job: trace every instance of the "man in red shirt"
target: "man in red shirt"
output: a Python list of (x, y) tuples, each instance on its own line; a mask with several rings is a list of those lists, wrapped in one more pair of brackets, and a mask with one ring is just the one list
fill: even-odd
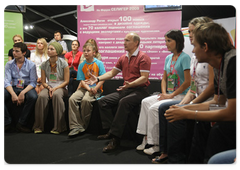
[[(93, 84), (97, 82), (105, 80), (110, 79), (115, 76), (122, 71), (122, 75), (124, 80), (124, 84), (118, 88), (116, 92), (109, 94), (102, 98), (98, 101), (100, 114), (101, 116), (103, 129), (110, 129), (107, 134), (98, 136), (98, 139), (111, 139), (108, 145), (103, 148), (103, 152), (108, 152), (116, 149), (116, 147), (120, 145), (120, 140), (127, 122), (129, 114), (132, 114), (132, 109), (140, 104), (143, 98), (147, 97), (148, 95), (147, 87), (150, 83), (148, 79), (151, 65), (151, 61), (149, 56), (141, 51), (139, 51), (140, 38), (138, 34), (132, 32), (127, 34), (124, 40), (124, 47), (127, 52), (127, 54), (122, 55), (115, 66), (112, 70), (98, 77), (93, 76), (88, 81), (89, 84)], [(112, 114), (108, 110), (116, 105), (118, 106), (114, 118)]]

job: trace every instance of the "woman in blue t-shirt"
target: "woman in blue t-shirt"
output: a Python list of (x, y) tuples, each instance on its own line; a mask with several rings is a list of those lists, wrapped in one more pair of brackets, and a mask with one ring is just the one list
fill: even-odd
[[(163, 92), (157, 95), (153, 95), (142, 100), (141, 109), (137, 129), (137, 133), (144, 135), (142, 144), (135, 149), (139, 150), (144, 150), (144, 153), (151, 155), (156, 152), (159, 152), (159, 128), (158, 109), (161, 104), (165, 102), (176, 100), (182, 100), (187, 92), (189, 88), (191, 80), (190, 71), (190, 56), (182, 51), (184, 47), (184, 38), (182, 32), (179, 30), (169, 30), (165, 35), (165, 40), (168, 51), (173, 52), (167, 56), (165, 60), (164, 71), (163, 78), (161, 84), (161, 91)], [(152, 145), (152, 147), (145, 149), (146, 144)]]

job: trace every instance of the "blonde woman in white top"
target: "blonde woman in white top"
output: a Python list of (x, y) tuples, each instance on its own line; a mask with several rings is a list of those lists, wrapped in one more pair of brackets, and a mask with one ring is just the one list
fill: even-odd
[(37, 81), (37, 85), (35, 89), (38, 94), (39, 94), (44, 87), (42, 86), (41, 77), (41, 64), (49, 58), (49, 56), (47, 54), (47, 43), (45, 39), (43, 38), (39, 38), (37, 41), (36, 49), (35, 53), (31, 53), (30, 60), (34, 62), (36, 65), (37, 74), (38, 78)]

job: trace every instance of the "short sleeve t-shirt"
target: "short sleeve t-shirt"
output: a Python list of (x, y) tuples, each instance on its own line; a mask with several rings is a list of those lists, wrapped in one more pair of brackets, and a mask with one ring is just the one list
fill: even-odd
[[(168, 77), (171, 72), (172, 74), (172, 70), (170, 70), (171, 62), (174, 66), (174, 74), (178, 75), (179, 78), (177, 84), (178, 87), (176, 88), (180, 87), (185, 80), (184, 75), (184, 70), (190, 69), (190, 63), (191, 59), (189, 55), (183, 52), (182, 52), (178, 58), (177, 61), (172, 61), (173, 54), (168, 55), (165, 60), (164, 70), (168, 73), (167, 74)], [(184, 95), (188, 92), (189, 88), (189, 87), (181, 94), (185, 94)], [(173, 92), (168, 92), (171, 93)]]
[[(91, 77), (89, 73), (89, 72), (94, 75), (96, 76), (100, 76), (106, 73), (103, 63), (104, 62), (97, 60), (99, 59), (94, 58), (94, 61), (90, 63), (87, 63), (85, 59), (80, 65), (79, 64), (77, 76), (77, 80), (86, 80), (90, 78)], [(102, 86), (100, 88), (102, 91)]]

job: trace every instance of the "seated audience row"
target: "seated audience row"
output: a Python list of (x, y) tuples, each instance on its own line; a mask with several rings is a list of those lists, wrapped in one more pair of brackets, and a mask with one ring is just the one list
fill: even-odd
[[(236, 50), (232, 45), (227, 32), (223, 27), (215, 23), (210, 22), (203, 24), (197, 25), (193, 32), (193, 42), (194, 47), (193, 51), (197, 58), (199, 63), (207, 62), (209, 64), (214, 68), (214, 95), (213, 99), (202, 103), (183, 106), (177, 106), (173, 105), (167, 110), (169, 106), (161, 107), (159, 108), (160, 130), (160, 150), (163, 154), (154, 160), (156, 162), (162, 162), (167, 153), (169, 163), (206, 163), (209, 158), (215, 154), (224, 151), (236, 148)], [(194, 128), (192, 141), (190, 147), (189, 155), (186, 154), (185, 146), (185, 140), (186, 132), (185, 127), (187, 119), (195, 120), (195, 124)], [(213, 120), (216, 124), (210, 124)]]
[[(127, 53), (121, 56), (113, 69), (106, 72), (103, 64), (100, 60), (101, 56), (98, 52), (96, 43), (93, 39), (83, 45), (83, 53), (77, 51), (80, 45), (77, 40), (72, 42), (72, 52), (65, 54), (65, 60), (59, 57), (65, 52), (59, 42), (52, 42), (48, 45), (47, 56), (45, 51), (47, 44), (42, 38), (37, 41), (36, 53), (31, 56), (31, 60), (35, 61), (36, 65), (24, 57), (27, 50), (26, 45), (22, 42), (14, 44), (13, 49), (14, 60), (9, 61), (5, 67), (5, 76), (4, 89), (5, 101), (10, 100), (18, 105), (25, 103), (17, 125), (17, 129), (24, 132), (31, 132), (25, 127), (28, 118), (35, 108), (35, 120), (33, 128), (34, 133), (44, 133), (44, 125), (48, 112), (49, 101), (53, 102), (54, 126), (50, 133), (59, 134), (67, 130), (64, 99), (69, 96), (69, 108), (68, 112), (70, 132), (69, 137), (75, 136), (83, 132), (87, 129), (90, 120), (92, 109), (91, 102), (95, 100), (101, 95), (103, 82), (122, 72), (124, 84), (118, 88), (116, 92), (109, 94), (98, 100), (99, 109), (102, 123), (102, 128), (108, 130), (107, 134), (99, 135), (97, 139), (110, 139), (109, 144), (102, 149), (103, 153), (115, 151), (120, 144), (121, 139), (130, 114), (132, 114), (134, 108), (141, 105), (141, 109), (136, 132), (143, 135), (143, 141), (136, 149), (150, 155), (156, 152), (162, 153), (151, 161), (155, 163), (206, 163), (210, 157), (220, 152), (236, 148), (236, 51), (229, 39), (228, 34), (224, 28), (207, 17), (199, 17), (192, 20), (189, 25), (190, 40), (194, 47), (193, 51), (196, 55), (191, 58), (182, 51), (184, 47), (184, 38), (181, 30), (170, 30), (165, 35), (166, 46), (171, 53), (165, 60), (164, 73), (161, 85), (162, 93), (150, 97), (147, 88), (149, 84), (149, 76), (151, 64), (150, 57), (139, 49), (140, 39), (139, 35), (133, 32), (128, 33), (124, 39), (124, 47)], [(5, 129), (11, 128), (11, 117), (5, 105)], [(76, 91), (72, 92), (72, 77), (81, 80)], [(117, 106), (117, 111), (113, 114), (111, 108)], [(44, 62), (40, 64), (40, 58), (44, 58)], [(41, 83), (42, 87), (34, 88)], [(36, 78), (41, 76), (41, 80)]]
[[(179, 154), (186, 155), (184, 153), (188, 151), (184, 146), (192, 141), (193, 125), (192, 127), (193, 122), (184, 120), (176, 122), (175, 124), (171, 124), (168, 126), (166, 119), (161, 117), (166, 111), (170, 106), (178, 104), (179, 105), (198, 103), (204, 102), (206, 100), (211, 100), (214, 90), (214, 84), (213, 86), (214, 79), (213, 68), (207, 63), (198, 63), (198, 60), (194, 54), (191, 60), (190, 72), (191, 74), (191, 85), (189, 90), (185, 96), (182, 100), (178, 100), (167, 102), (159, 106), (159, 113), (158, 118), (160, 122), (159, 126), (160, 132), (160, 138), (159, 138), (162, 154), (158, 156), (151, 161), (154, 163), (161, 163), (165, 162), (168, 158), (168, 151), (171, 155), (172, 150), (168, 150), (168, 148), (172, 148), (175, 153), (179, 152), (178, 156), (176, 153), (173, 158), (169, 157), (169, 159), (173, 159), (174, 160), (168, 160), (170, 163), (176, 161), (174, 159), (178, 159), (177, 162), (183, 161), (184, 163), (184, 158), (180, 158)], [(206, 17), (200, 17), (198, 18), (194, 18), (189, 24), (189, 35), (190, 41), (192, 44), (193, 36), (193, 30), (197, 24), (209, 22), (213, 22), (210, 18)], [(173, 133), (169, 134), (172, 135), (168, 137), (168, 131), (175, 128), (177, 132), (182, 135), (173, 136)], [(177, 127), (172, 127), (171, 125), (175, 125)], [(166, 140), (169, 139), (169, 141)]]

